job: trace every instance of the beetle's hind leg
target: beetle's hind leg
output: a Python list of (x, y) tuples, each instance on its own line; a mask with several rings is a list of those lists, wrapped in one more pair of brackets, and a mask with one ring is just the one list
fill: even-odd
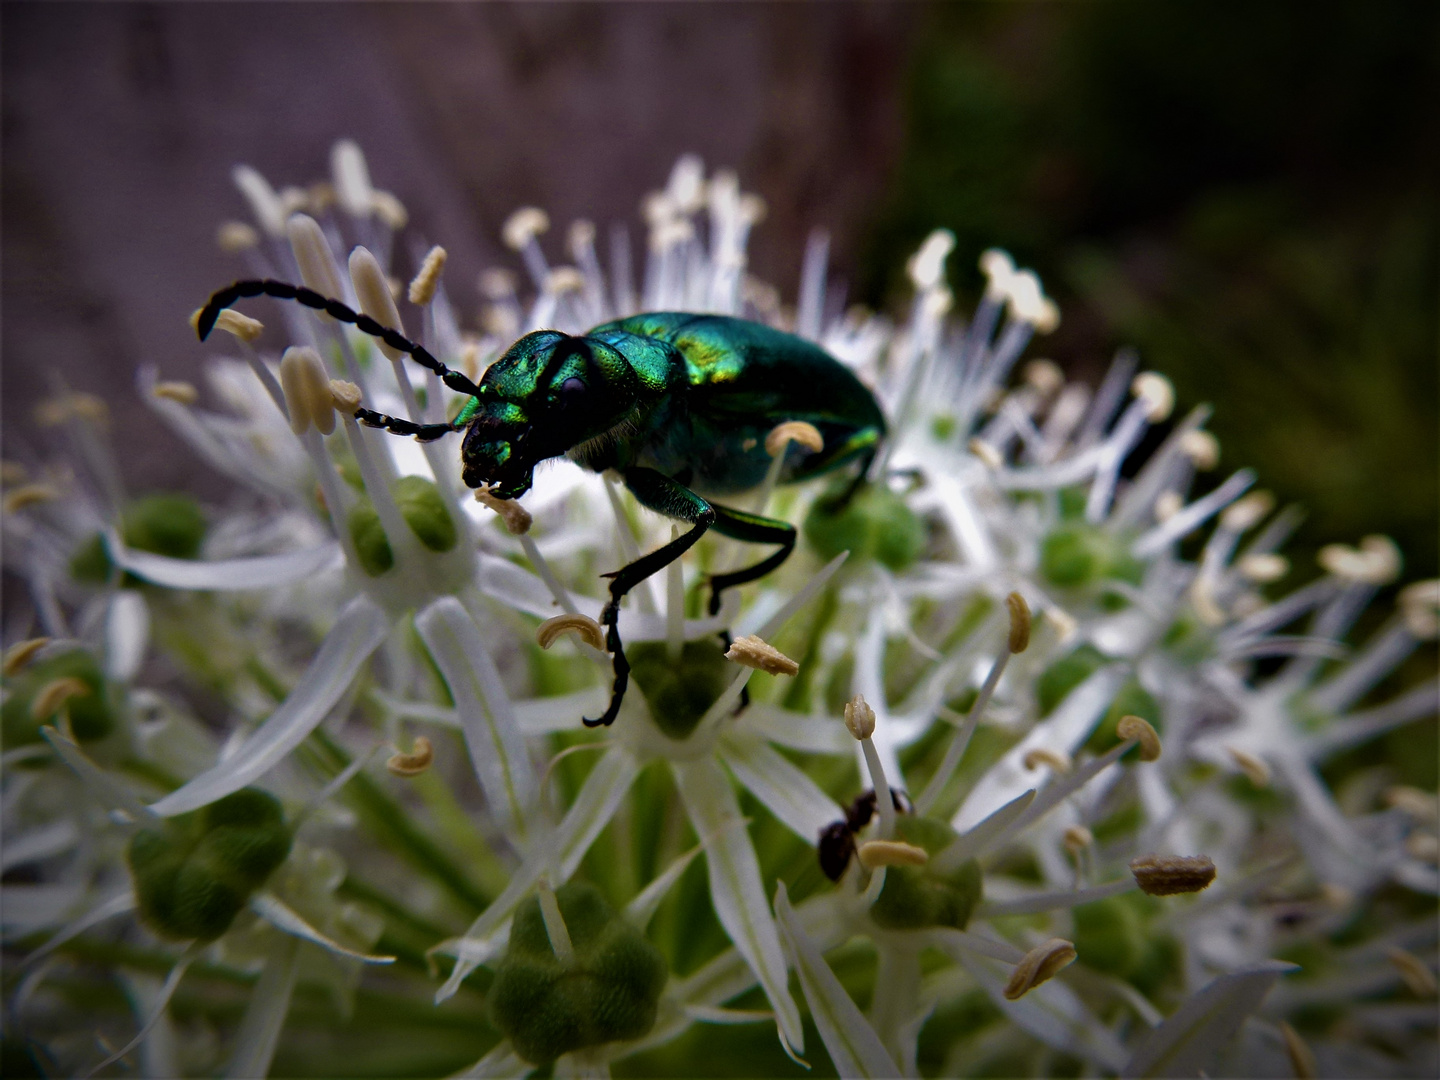
[(608, 726), (617, 716), (628, 685), (630, 667), (625, 657), (618, 629), (618, 609), (622, 598), (638, 584), (682, 556), (716, 521), (716, 512), (708, 502), (683, 485), (654, 470), (643, 468), (632, 468), (623, 473), (626, 485), (642, 505), (668, 517), (689, 523), (694, 527), (656, 550), (605, 576), (610, 579), (610, 598), (603, 609), (600, 622), (607, 627), (606, 646), (612, 657), (614, 677), (611, 700), (604, 714), (597, 719), (583, 718), (584, 724), (589, 727)]
[(713, 503), (716, 531), (727, 537), (749, 543), (771, 543), (780, 545), (779, 550), (760, 562), (738, 571), (713, 576), (710, 581), (712, 592), (708, 612), (712, 615), (719, 613), (723, 590), (756, 580), (770, 573), (784, 563), (793, 551), (797, 541), (797, 532), (793, 525), (786, 522), (736, 510)]

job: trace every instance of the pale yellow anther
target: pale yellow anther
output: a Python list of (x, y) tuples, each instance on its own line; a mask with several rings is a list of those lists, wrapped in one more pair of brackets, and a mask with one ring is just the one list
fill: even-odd
[(192, 384), (182, 381), (160, 381), (153, 386), (152, 392), (155, 397), (172, 401), (188, 406), (195, 404), (199, 396), (198, 390)]
[(1437, 979), (1426, 963), (1412, 953), (1399, 947), (1392, 947), (1386, 950), (1387, 958), (1400, 974), (1403, 981), (1413, 994), (1419, 997), (1431, 997), (1437, 994)]
[(1246, 554), (1236, 561), (1235, 567), (1243, 577), (1253, 582), (1262, 584), (1277, 581), (1288, 573), (1290, 564), (1286, 557), (1272, 552)]
[(54, 426), (65, 423), (73, 419), (80, 419), (99, 424), (108, 423), (109, 415), (108, 405), (98, 396), (84, 392), (72, 391), (44, 400), (35, 409), (35, 420), (43, 426)]
[[(348, 262), (349, 271), (361, 311), (385, 327), (404, 335), (404, 329), (388, 279), (378, 261), (369, 250), (358, 245), (351, 253)], [(376, 338), (376, 343), (381, 351), (392, 363), (400, 360), (405, 354)]]
[(1056, 773), (1068, 773), (1074, 765), (1070, 755), (1062, 751), (1044, 747), (1036, 747), (1028, 751), (1022, 758), (1022, 764), (1026, 770), (1032, 771), (1042, 767), (1047, 768)]
[(1076, 854), (1094, 844), (1094, 835), (1088, 828), (1082, 825), (1071, 825), (1066, 828), (1063, 835), (1063, 844), (1070, 853)]
[(64, 705), (69, 698), (88, 695), (93, 692), (92, 687), (78, 678), (64, 677), (48, 683), (39, 690), (31, 700), (30, 711), (31, 718), (35, 720), (43, 720), (51, 716)]
[(754, 634), (735, 638), (726, 654), (725, 658), (747, 667), (753, 668), (774, 675), (794, 676), (799, 670), (799, 664)]
[(391, 192), (377, 189), (372, 195), (372, 206), (376, 217), (393, 232), (404, 228), (408, 221), (408, 211), (400, 200)]
[(1157, 522), (1163, 523), (1171, 518), (1182, 509), (1184, 504), (1183, 497), (1177, 492), (1173, 490), (1167, 490), (1160, 493), (1155, 500), (1154, 509), (1154, 516)]
[(0, 671), (7, 677), (14, 675), (25, 667), (33, 659), (35, 655), (49, 643), (51, 639), (47, 637), (39, 637), (16, 643), (6, 650), (0, 665)]
[(1136, 397), (1145, 403), (1147, 418), (1153, 423), (1158, 423), (1168, 418), (1173, 410), (1175, 399), (1174, 389), (1169, 379), (1159, 373), (1146, 371), (1136, 375), (1131, 384), (1131, 391)]
[(222, 224), (217, 230), (216, 243), (221, 250), (228, 253), (236, 253), (256, 247), (259, 242), (259, 235), (254, 228), (244, 222), (229, 221)]
[(585, 615), (567, 613), (552, 617), (541, 623), (536, 632), (536, 639), (541, 648), (548, 650), (562, 634), (573, 633), (585, 643), (598, 650), (605, 650), (605, 632), (597, 621)]
[(1279, 1025), (1293, 1077), (1297, 1080), (1314, 1080), (1319, 1076), (1317, 1063), (1313, 1053), (1305, 1042), (1288, 1023), (1281, 1021)]
[(760, 312), (770, 314), (777, 312), (780, 307), (780, 295), (778, 290), (757, 278), (747, 274), (742, 281), (742, 299), (754, 306)]
[(1258, 789), (1268, 788), (1271, 782), (1271, 771), (1269, 766), (1261, 759), (1239, 748), (1233, 747), (1225, 747), (1228, 754), (1236, 765), (1246, 776), (1254, 787)]
[(337, 269), (322, 229), (312, 217), (302, 213), (297, 213), (290, 216), (286, 224), (286, 232), (304, 285), (326, 298), (337, 299), (343, 295)]
[(268, 182), (259, 172), (247, 165), (238, 165), (232, 172), (232, 178), (249, 204), (257, 221), (266, 234), (277, 239), (285, 236), (285, 213), (280, 199)]
[(1032, 271), (1026, 270), (1015, 274), (1011, 280), (1008, 302), (1013, 317), (1030, 323), (1036, 333), (1047, 334), (1054, 331), (1060, 323), (1060, 312), (1058, 306), (1044, 295), (1038, 278)]
[(510, 298), (515, 295), (516, 283), (514, 274), (507, 270), (498, 268), (492, 268), (481, 273), (478, 280), (478, 287), (483, 296), (491, 300), (501, 300)]
[(998, 469), (1002, 467), (1005, 459), (998, 449), (988, 442), (978, 437), (972, 437), (967, 444), (967, 450), (989, 468)]
[(641, 202), (641, 213), (647, 224), (653, 229), (661, 224), (674, 218), (679, 212), (669, 195), (663, 191), (648, 192)]
[(1023, 653), (1028, 647), (1031, 635), (1032, 619), (1030, 608), (1022, 595), (1017, 592), (1012, 592), (1005, 597), (1009, 618), (1008, 649), (1011, 654)]
[(652, 252), (661, 253), (687, 242), (694, 237), (694, 227), (687, 218), (673, 218), (662, 222), (652, 228), (649, 239), (649, 247)]
[(1043, 615), (1044, 620), (1050, 625), (1055, 634), (1058, 643), (1062, 645), (1069, 643), (1078, 634), (1078, 621), (1063, 609), (1052, 605), (1044, 610)]
[(485, 488), (475, 490), (475, 500), (493, 510), (500, 516), (509, 532), (514, 535), (521, 535), (528, 532), (533, 522), (532, 516), (518, 501), (498, 498)]
[(1320, 885), (1321, 900), (1332, 909), (1341, 911), (1347, 910), (1355, 903), (1356, 895), (1353, 891), (1337, 884), (1327, 882)]
[(738, 206), (738, 214), (743, 221), (752, 226), (761, 223), (768, 213), (768, 207), (765, 201), (761, 196), (751, 193), (743, 193), (740, 198)]
[(329, 384), (331, 398), (334, 408), (346, 414), (353, 415), (360, 406), (363, 399), (361, 388), (355, 383), (343, 380), (331, 379)]
[(790, 420), (777, 425), (765, 437), (765, 451), (772, 459), (781, 456), (790, 442), (796, 442), (812, 452), (817, 453), (823, 450), (824, 446), (823, 436), (815, 427), (807, 422)]
[(1029, 950), (1017, 965), (1002, 993), (1007, 1000), (1018, 1000), (1031, 990), (1047, 981), (1076, 959), (1077, 953), (1074, 943), (1058, 938), (1052, 938)]
[(480, 376), (480, 352), (479, 343), (471, 337), (463, 340), (460, 352), (459, 365), (462, 372), (473, 382), (477, 381)]
[(1440, 820), (1440, 795), (1407, 785), (1396, 785), (1388, 788), (1382, 793), (1383, 800), (1387, 806), (1398, 809), (1419, 822), (1433, 824)]
[(487, 334), (509, 341), (515, 338), (519, 332), (519, 322), (515, 312), (509, 308), (496, 305), (488, 307), (482, 312), (482, 326)]
[(318, 181), (310, 185), (306, 190), (306, 198), (308, 206), (316, 213), (322, 212), (335, 204), (337, 200), (337, 192), (333, 184), (325, 181)]
[(24, 466), (17, 462), (6, 460), (0, 460), (0, 483), (11, 485), (24, 483), (28, 478), (29, 472)]
[(1004, 300), (1010, 294), (1010, 283), (1016, 272), (1013, 261), (1007, 252), (999, 249), (988, 249), (980, 256), (979, 267), (987, 278), (986, 294), (991, 299), (997, 301)]
[(860, 694), (856, 694), (844, 707), (843, 714), (844, 723), (851, 734), (857, 741), (870, 738), (874, 731), (876, 723), (876, 714)]
[(1205, 625), (1212, 627), (1219, 627), (1227, 621), (1228, 616), (1215, 600), (1214, 589), (1214, 578), (1208, 575), (1200, 575), (1193, 581), (1188, 593), (1194, 612)]
[(692, 213), (704, 206), (705, 196), (704, 169), (702, 160), (695, 154), (685, 154), (675, 163), (667, 183), (666, 192), (676, 207), (683, 213)]
[(1217, 870), (1209, 856), (1174, 856), (1146, 855), (1131, 860), (1129, 867), (1141, 891), (1154, 896), (1174, 895), (1201, 891), (1214, 881)]
[(588, 220), (578, 219), (571, 223), (568, 232), (568, 248), (573, 256), (577, 261), (581, 260), (583, 253), (589, 250), (593, 245), (596, 233), (595, 225)]
[(1065, 381), (1063, 370), (1052, 360), (1042, 358), (1030, 361), (1025, 367), (1023, 373), (1024, 381), (1036, 390), (1045, 398), (1050, 398), (1063, 388)]
[(525, 207), (514, 211), (506, 221), (502, 229), (502, 238), (505, 244), (514, 250), (518, 251), (526, 247), (532, 239), (548, 230), (550, 222), (548, 216), (544, 211), (534, 207)]
[(954, 296), (950, 289), (942, 286), (926, 290), (921, 303), (921, 311), (923, 316), (929, 320), (938, 321), (944, 318), (952, 308), (954, 303)]
[(1142, 762), (1153, 762), (1161, 756), (1162, 748), (1161, 741), (1154, 727), (1141, 717), (1133, 715), (1125, 715), (1117, 723), (1117, 734), (1123, 740), (1135, 740), (1139, 745), (1139, 757)]
[(917, 290), (931, 290), (943, 284), (945, 260), (954, 248), (956, 241), (954, 234), (948, 229), (936, 229), (928, 236), (919, 249), (907, 262), (907, 273)]
[(2, 505), (5, 513), (13, 513), (30, 506), (58, 500), (62, 496), (57, 489), (47, 484), (36, 483), (23, 485), (15, 488), (5, 494)]
[(420, 306), (428, 305), (432, 300), (438, 288), (448, 254), (445, 248), (435, 244), (427, 253), (419, 270), (408, 287), (408, 298), (411, 303)]
[(1440, 635), (1440, 580), (1429, 580), (1414, 583), (1401, 590), (1398, 599), (1401, 614), (1410, 633), (1421, 640), (1430, 640)]
[(215, 329), (225, 332), (246, 343), (252, 343), (263, 333), (264, 327), (262, 322), (231, 309), (224, 309), (219, 314), (214, 325)]
[(1273, 510), (1275, 503), (1273, 495), (1267, 491), (1256, 491), (1242, 497), (1224, 510), (1220, 517), (1221, 526), (1229, 531), (1242, 532), (1254, 527)]
[(394, 775), (407, 778), (417, 776), (427, 771), (433, 760), (434, 754), (432, 742), (426, 736), (417, 736), (409, 753), (396, 752), (387, 761), (387, 770)]
[(925, 865), (930, 858), (925, 849), (901, 841), (885, 840), (869, 840), (858, 847), (857, 855), (862, 866), (869, 870), (874, 870), (884, 866), (903, 866), (916, 867)]
[(1216, 468), (1220, 459), (1220, 446), (1217, 438), (1211, 432), (1197, 429), (1185, 432), (1181, 437), (1179, 445), (1182, 452), (1189, 457), (1197, 470), (1206, 471)]
[(337, 200), (344, 211), (354, 217), (368, 217), (372, 211), (374, 191), (363, 152), (353, 140), (343, 139), (336, 142), (332, 148), (330, 160), (332, 178)]
[(585, 277), (576, 267), (565, 265), (551, 269), (546, 280), (546, 291), (559, 295), (584, 292), (585, 284)]
[(312, 426), (325, 435), (332, 433), (335, 425), (334, 406), (329, 379), (318, 353), (312, 347), (288, 347), (282, 358), (279, 370), (279, 379), (288, 409), (292, 431), (297, 435), (303, 435)]
[(311, 209), (308, 189), (288, 185), (279, 192), (279, 198), (282, 211), (287, 217), (298, 212), (303, 212)]
[(1440, 862), (1440, 837), (1433, 833), (1417, 831), (1407, 836), (1404, 843), (1404, 847), (1407, 855), (1422, 862), (1433, 863)]
[(1402, 562), (1399, 550), (1388, 537), (1373, 535), (1362, 539), (1358, 549), (1341, 544), (1327, 545), (1320, 550), (1317, 560), (1322, 568), (1337, 577), (1354, 584), (1385, 585), (1394, 580), (1399, 574)]

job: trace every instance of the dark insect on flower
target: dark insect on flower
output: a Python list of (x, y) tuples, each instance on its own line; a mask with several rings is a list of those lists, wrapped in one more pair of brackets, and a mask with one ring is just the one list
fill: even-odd
[[(855, 850), (855, 835), (868, 824), (876, 811), (877, 799), (875, 791), (871, 788), (858, 796), (847, 809), (845, 819), (832, 823), (821, 830), (818, 846), (818, 857), (822, 871), (832, 881), (840, 881)], [(900, 813), (911, 813), (913, 809), (906, 793), (892, 788), (891, 797), (895, 810)]]
[(612, 724), (628, 687), (629, 669), (617, 628), (619, 602), (631, 589), (678, 558), (710, 529), (742, 542), (780, 545), (778, 551), (752, 566), (711, 578), (710, 613), (718, 612), (722, 590), (758, 579), (781, 566), (796, 544), (796, 530), (789, 523), (725, 507), (707, 496), (742, 493), (761, 484), (770, 466), (765, 436), (784, 421), (802, 421), (820, 433), (818, 450), (790, 442), (778, 478), (780, 483), (795, 483), (855, 462), (859, 486), (887, 430), (874, 397), (847, 368), (809, 341), (764, 325), (727, 316), (664, 312), (636, 315), (598, 326), (582, 337), (546, 330), (524, 335), (484, 373), (478, 386), (393, 329), (309, 288), (267, 279), (235, 282), (212, 296), (198, 317), (197, 332), (205, 340), (221, 312), (241, 298), (264, 295), (298, 302), (356, 327), (432, 371), (450, 388), (471, 398), (451, 423), (419, 424), (358, 407), (354, 417), (365, 424), (426, 442), (463, 429), (462, 478), (472, 489), (487, 486), (500, 499), (515, 499), (530, 489), (536, 464), (562, 455), (595, 472), (616, 471), (642, 506), (691, 526), (688, 532), (610, 574), (610, 598), (602, 613), (614, 670), (612, 696), (606, 712), (587, 726)]

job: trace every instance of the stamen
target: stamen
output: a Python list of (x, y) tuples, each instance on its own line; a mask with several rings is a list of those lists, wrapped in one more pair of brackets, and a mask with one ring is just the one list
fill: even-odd
[(524, 207), (513, 212), (502, 227), (502, 239), (507, 246), (517, 251), (523, 250), (532, 239), (548, 230), (550, 224), (548, 216), (543, 210), (533, 207)]
[(845, 705), (843, 716), (846, 727), (860, 744), (862, 752), (876, 797), (876, 808), (879, 819), (877, 830), (877, 839), (889, 839), (894, 833), (895, 811), (893, 799), (883, 767), (871, 737), (875, 729), (876, 715), (861, 694), (857, 694)]
[(1161, 756), (1162, 748), (1158, 734), (1152, 725), (1139, 716), (1128, 715), (1121, 718), (1117, 726), (1117, 734), (1124, 740), (1136, 740), (1139, 744), (1141, 762), (1153, 762)]
[(583, 275), (576, 267), (565, 265), (551, 269), (546, 278), (546, 290), (557, 295), (572, 293), (576, 294), (584, 292), (585, 280)]
[(1387, 536), (1373, 535), (1362, 539), (1358, 549), (1341, 544), (1327, 545), (1320, 550), (1317, 560), (1322, 568), (1333, 575), (1351, 583), (1374, 585), (1386, 585), (1399, 575), (1401, 564), (1401, 557), (1398, 549)]
[(43, 720), (55, 714), (68, 698), (92, 694), (92, 687), (76, 677), (64, 677), (52, 681), (41, 688), (32, 699), (30, 707), (31, 718), (35, 720)]
[(282, 390), (288, 406), (292, 431), (298, 436), (304, 434), (312, 425), (326, 436), (335, 430), (334, 408), (329, 379), (319, 355), (313, 348), (292, 346), (283, 354), (279, 374)]
[(77, 418), (100, 424), (108, 422), (109, 413), (107, 404), (100, 398), (92, 394), (81, 392), (69, 392), (42, 401), (35, 409), (35, 420), (43, 426), (56, 426)]
[(1417, 639), (1428, 640), (1435, 638), (1440, 632), (1440, 579), (1413, 583), (1400, 591), (1398, 602), (1407, 628)]
[(1022, 377), (1027, 384), (1033, 387), (1046, 399), (1059, 392), (1064, 385), (1065, 379), (1062, 369), (1053, 361), (1043, 358), (1030, 361), (1024, 368)]
[(1173, 410), (1175, 399), (1173, 386), (1167, 378), (1155, 372), (1143, 372), (1135, 376), (1131, 384), (1131, 392), (1147, 404), (1147, 417), (1151, 423), (1159, 423), (1167, 419)]
[(1382, 797), (1386, 805), (1400, 810), (1420, 822), (1430, 824), (1440, 820), (1440, 798), (1435, 793), (1427, 792), (1419, 788), (1406, 785), (1395, 785), (1384, 790)]
[(1407, 987), (1418, 997), (1431, 997), (1437, 994), (1437, 981), (1435, 976), (1424, 962), (1412, 953), (1398, 947), (1392, 947), (1386, 950), (1386, 957), (1399, 972)]
[(929, 860), (928, 852), (924, 849), (901, 841), (881, 840), (870, 840), (859, 846), (857, 853), (860, 862), (867, 870), (874, 870), (884, 866), (924, 866)]
[(1043, 617), (1051, 626), (1054, 630), (1059, 644), (1066, 644), (1073, 639), (1078, 631), (1078, 621), (1062, 608), (1051, 605), (1044, 610)]
[(285, 213), (279, 197), (264, 177), (258, 171), (247, 165), (237, 165), (232, 172), (232, 179), (248, 203), (260, 226), (270, 237), (278, 239), (285, 236)]
[(538, 899), (547, 934), (553, 951), (562, 964), (569, 965), (574, 962), (575, 956), (573, 944), (559, 907), (558, 901), (547, 877), (542, 877), (538, 885)]
[(522, 535), (528, 532), (533, 522), (532, 516), (518, 501), (498, 498), (485, 488), (476, 489), (474, 496), (475, 500), (493, 510), (502, 518), (508, 531), (513, 535)]
[[(798, 673), (798, 663), (777, 650), (757, 636), (747, 635), (735, 639), (724, 657), (744, 666), (763, 671), (770, 674), (792, 676)], [(849, 724), (850, 706), (846, 705), (847, 727)], [(870, 726), (873, 731), (873, 712)]]
[(917, 291), (928, 291), (944, 284), (944, 262), (955, 246), (956, 238), (949, 229), (936, 229), (928, 236), (920, 248), (907, 262), (907, 272)]
[(1298, 1080), (1314, 1080), (1319, 1076), (1316, 1060), (1312, 1051), (1299, 1035), (1288, 1023), (1281, 1021), (1278, 1025), (1280, 1029), (1293, 1075)]
[(1016, 273), (1015, 265), (1007, 252), (999, 249), (989, 249), (982, 253), (979, 260), (979, 267), (987, 278), (986, 297), (996, 301), (1003, 301), (1010, 293), (1010, 280)]
[(182, 381), (163, 381), (155, 384), (152, 390), (153, 395), (157, 397), (170, 400), (186, 406), (194, 405), (199, 396), (198, 391), (192, 384)]
[(1007, 595), (1006, 600), (1010, 621), (1008, 647), (1011, 654), (1020, 654), (1028, 648), (1031, 632), (1031, 612), (1023, 596), (1017, 592), (1012, 592)]
[(1226, 747), (1227, 752), (1235, 763), (1247, 777), (1255, 788), (1264, 789), (1269, 787), (1271, 780), (1271, 771), (1268, 765), (1262, 760), (1237, 747)]
[(1183, 508), (1183, 497), (1177, 492), (1173, 490), (1166, 490), (1156, 497), (1154, 508), (1154, 515), (1157, 522), (1163, 522), (1171, 518)]
[(0, 461), (0, 483), (7, 485), (24, 483), (28, 476), (28, 472), (24, 466), (16, 462), (10, 461)]
[(375, 190), (372, 195), (372, 206), (375, 216), (394, 232), (403, 229), (408, 221), (408, 212), (403, 204), (393, 193), (382, 190)]
[(813, 452), (818, 453), (824, 449), (824, 440), (818, 430), (806, 421), (784, 421), (772, 429), (765, 438), (765, 450), (772, 459), (782, 456), (790, 442), (796, 442)]
[[(358, 246), (350, 253), (348, 268), (361, 311), (382, 325), (403, 335), (405, 331), (387, 278), (378, 261), (370, 251), (362, 246)], [(384, 355), (393, 363), (399, 362), (405, 354), (377, 338), (376, 343)]]
[(1216, 868), (1208, 856), (1170, 856), (1148, 855), (1132, 859), (1129, 866), (1139, 888), (1148, 895), (1163, 896), (1203, 891), (1216, 877)]
[(304, 284), (324, 297), (339, 299), (344, 295), (335, 263), (322, 229), (312, 217), (302, 213), (297, 213), (288, 218), (286, 232)]
[(28, 484), (14, 489), (5, 495), (2, 506), (6, 513), (13, 513), (29, 506), (58, 500), (62, 495), (56, 488), (45, 484)]
[(262, 322), (232, 309), (225, 309), (220, 312), (215, 324), (215, 328), (229, 334), (245, 343), (253, 343), (263, 332), (265, 326)]
[(436, 244), (427, 253), (419, 270), (408, 287), (408, 298), (411, 303), (420, 306), (428, 305), (432, 300), (439, 285), (441, 276), (448, 256), (446, 249)]
[(306, 191), (307, 204), (317, 213), (322, 212), (335, 204), (337, 200), (337, 194), (335, 186), (331, 183), (324, 181), (318, 181), (311, 184)]
[(1036, 333), (1047, 334), (1054, 331), (1060, 325), (1060, 312), (1058, 306), (1044, 295), (1038, 278), (1032, 271), (1026, 270), (1015, 274), (1011, 280), (1008, 301), (1012, 316), (1031, 325)]
[(1410, 857), (1420, 861), (1434, 864), (1440, 861), (1440, 838), (1432, 833), (1416, 831), (1406, 837), (1404, 844), (1405, 851)]
[(1069, 773), (1073, 766), (1073, 762), (1069, 755), (1053, 749), (1041, 747), (1036, 747), (1027, 752), (1022, 759), (1023, 766), (1028, 770), (1034, 770), (1042, 766), (1046, 767), (1057, 773)]
[(1004, 464), (1004, 457), (996, 447), (978, 437), (968, 440), (967, 449), (984, 464), (991, 469), (1000, 469)]
[(1217, 438), (1211, 432), (1197, 429), (1185, 432), (1180, 441), (1180, 450), (1190, 458), (1195, 468), (1200, 471), (1209, 471), (1218, 465), (1220, 458), (1220, 446)]
[(216, 241), (219, 248), (226, 253), (236, 253), (254, 248), (259, 244), (259, 236), (255, 229), (243, 222), (230, 221), (222, 224), (217, 231)]
[(397, 752), (387, 760), (387, 770), (394, 775), (401, 777), (408, 778), (420, 775), (430, 767), (434, 756), (433, 745), (426, 736), (417, 736), (409, 753)]
[(336, 409), (351, 415), (360, 407), (363, 397), (361, 389), (355, 383), (331, 378), (329, 385), (332, 403)]
[(1078, 856), (1081, 851), (1090, 847), (1094, 844), (1093, 832), (1083, 825), (1071, 825), (1065, 829), (1063, 836), (1063, 843), (1067, 850), (1073, 854)]
[(588, 616), (567, 613), (555, 616), (542, 622), (536, 632), (536, 639), (541, 648), (548, 650), (559, 636), (565, 633), (574, 633), (583, 641), (598, 650), (604, 650), (604, 631), (598, 622)]
[(876, 714), (861, 695), (857, 694), (851, 701), (845, 704), (843, 714), (845, 726), (857, 741), (868, 739), (873, 735), (876, 722)]
[(6, 650), (0, 664), (0, 673), (8, 677), (23, 669), (43, 647), (50, 643), (50, 637), (38, 637), (17, 643)]
[(1261, 552), (1244, 555), (1235, 564), (1240, 574), (1250, 581), (1261, 584), (1277, 581), (1288, 573), (1290, 567), (1289, 560), (1284, 556), (1271, 552)]
[(331, 166), (335, 195), (342, 209), (352, 217), (368, 217), (372, 211), (374, 191), (363, 152), (353, 140), (343, 139), (336, 142), (331, 151)]
[(1078, 954), (1073, 943), (1059, 938), (1052, 938), (1028, 951), (1018, 964), (1002, 992), (1007, 1000), (1017, 1000), (1037, 986), (1047, 981), (1065, 967), (1074, 962)]
[(1220, 517), (1221, 527), (1234, 532), (1243, 532), (1255, 526), (1274, 509), (1275, 499), (1270, 492), (1261, 490), (1253, 492), (1241, 498), (1223, 511)]

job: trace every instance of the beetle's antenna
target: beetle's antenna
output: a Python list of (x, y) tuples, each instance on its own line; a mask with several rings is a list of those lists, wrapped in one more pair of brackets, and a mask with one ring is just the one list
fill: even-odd
[[(235, 282), (213, 294), (199, 313), (196, 324), (198, 336), (203, 341), (208, 337), (221, 311), (231, 306), (239, 299), (264, 295), (283, 300), (293, 300), (304, 306), (321, 311), (339, 321), (355, 325), (360, 331), (383, 342), (391, 348), (406, 354), (437, 375), (446, 386), (465, 395), (478, 396), (481, 390), (463, 374), (448, 368), (423, 347), (367, 315), (356, 312), (340, 301), (328, 298), (309, 288), (271, 279), (253, 279)], [(401, 431), (390, 423), (373, 423), (402, 434), (420, 434), (417, 432)], [(394, 422), (394, 418), (384, 417), (371, 413), (372, 417)]]

